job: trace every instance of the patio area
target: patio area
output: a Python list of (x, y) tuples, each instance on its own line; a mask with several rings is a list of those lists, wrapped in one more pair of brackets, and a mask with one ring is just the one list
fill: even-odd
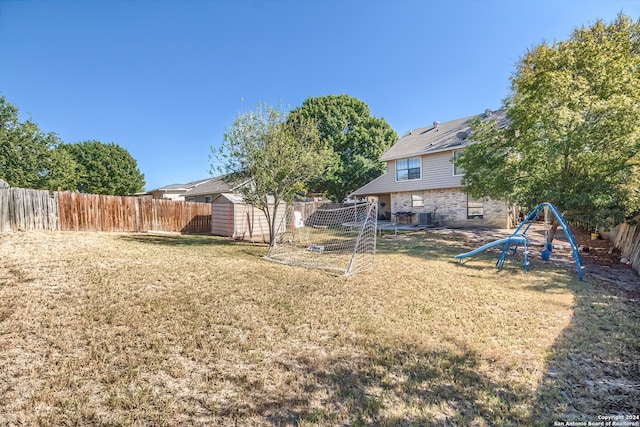
[(424, 225), (405, 223), (401, 223), (395, 222), (388, 220), (378, 220), (377, 225), (378, 231), (417, 231), (424, 230), (428, 228), (434, 228), (434, 225)]

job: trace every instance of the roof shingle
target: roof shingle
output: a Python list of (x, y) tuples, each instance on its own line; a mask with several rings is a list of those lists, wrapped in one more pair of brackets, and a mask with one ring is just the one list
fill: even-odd
[(386, 152), (380, 158), (381, 161), (387, 161), (462, 148), (472, 143), (470, 124), (474, 119), (479, 117), (484, 120), (496, 120), (499, 127), (507, 126), (508, 122), (505, 110), (501, 110), (488, 114), (482, 114), (437, 124), (413, 130), (403, 136)]
[(214, 178), (209, 179), (206, 181), (191, 189), (184, 194), (185, 197), (189, 197), (205, 195), (222, 193), (231, 192), (240, 185), (233, 183), (229, 183), (228, 181), (224, 180), (224, 176), (219, 176)]

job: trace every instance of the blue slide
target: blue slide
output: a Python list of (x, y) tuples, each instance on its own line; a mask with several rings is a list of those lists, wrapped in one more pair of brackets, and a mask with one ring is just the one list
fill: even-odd
[[(524, 266), (525, 273), (529, 272), (530, 262), (530, 256), (528, 240), (526, 236), (526, 232), (535, 222), (542, 213), (549, 213), (553, 215), (564, 232), (568, 242), (570, 243), (577, 269), (579, 280), (583, 281), (582, 270), (582, 261), (578, 244), (565, 219), (556, 206), (548, 202), (544, 202), (536, 206), (530, 213), (525, 220), (523, 220), (512, 235), (512, 236), (492, 242), (470, 252), (461, 254), (455, 256), (462, 264), (462, 259), (471, 257), (494, 246), (504, 245), (501, 253), (496, 263), (496, 267), (501, 270), (509, 253), (515, 254), (520, 244), (523, 244)], [(515, 246), (511, 252), (511, 244), (515, 244)], [(546, 249), (548, 255), (551, 248)], [(545, 255), (543, 250), (543, 260)]]
[(510, 236), (510, 237), (491, 242), (480, 247), (472, 251), (465, 253), (456, 255), (454, 258), (461, 259), (473, 256), (490, 248), (496, 246), (513, 243), (518, 244), (523, 244), (527, 243), (527, 238), (523, 236)]

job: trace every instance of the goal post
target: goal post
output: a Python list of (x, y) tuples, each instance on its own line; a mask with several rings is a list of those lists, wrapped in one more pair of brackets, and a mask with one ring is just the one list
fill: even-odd
[(359, 203), (341, 207), (323, 209), (319, 208), (310, 213), (295, 206), (289, 206), (275, 233), (275, 237), (265, 258), (269, 260), (291, 265), (339, 271), (347, 275), (365, 271), (373, 267), (376, 247), (377, 203)]

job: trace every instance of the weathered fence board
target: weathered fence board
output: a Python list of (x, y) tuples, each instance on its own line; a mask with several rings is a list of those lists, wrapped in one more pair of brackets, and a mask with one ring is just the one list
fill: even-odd
[(133, 232), (160, 231), (190, 233), (211, 233), (211, 204), (130, 197), (86, 194), (66, 192), (54, 192), (52, 197), (48, 191), (16, 188), (0, 189), (0, 233), (19, 230), (28, 231), (90, 231)]
[(157, 231), (192, 233), (209, 233), (211, 229), (211, 204), (131, 197), (98, 195), (65, 192), (61, 192), (57, 194), (59, 206), (60, 229), (66, 231), (115, 231), (134, 232)]
[(10, 189), (0, 189), (0, 234), (11, 231), (11, 222), (9, 209), (10, 193)]
[(58, 212), (57, 199), (54, 194), (53, 198), (47, 190), (39, 190), (16, 188), (0, 189), (0, 232), (17, 231), (53, 231), (58, 229)]
[(640, 271), (640, 227), (637, 225), (625, 222), (615, 227), (609, 234), (609, 236), (615, 247), (621, 250), (621, 256), (628, 259), (632, 266), (636, 271)]

